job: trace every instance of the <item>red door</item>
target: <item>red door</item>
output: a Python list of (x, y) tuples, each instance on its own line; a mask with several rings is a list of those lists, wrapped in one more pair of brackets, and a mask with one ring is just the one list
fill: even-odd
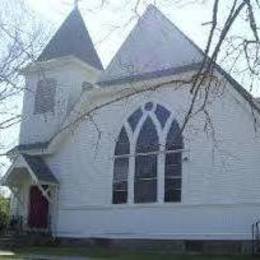
[(30, 196), (29, 215), (28, 224), (30, 228), (45, 229), (48, 227), (48, 212), (49, 208), (48, 201), (42, 194), (42, 193), (37, 186), (32, 186), (30, 190)]

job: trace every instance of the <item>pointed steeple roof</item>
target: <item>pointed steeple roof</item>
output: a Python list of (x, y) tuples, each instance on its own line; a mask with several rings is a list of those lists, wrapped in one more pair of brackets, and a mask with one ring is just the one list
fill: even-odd
[(103, 70), (103, 67), (87, 30), (83, 19), (77, 7), (75, 7), (63, 23), (54, 36), (50, 41), (43, 51), (41, 55), (39, 56), (38, 61), (45, 61), (51, 59), (62, 57), (70, 55), (73, 55), (82, 60), (88, 64), (100, 70)]
[(203, 52), (188, 38), (167, 18), (153, 5), (149, 5), (145, 13), (140, 19), (109, 65), (100, 79), (100, 82), (132, 77), (136, 75), (140, 75), (155, 72), (177, 68), (201, 62), (203, 58)]

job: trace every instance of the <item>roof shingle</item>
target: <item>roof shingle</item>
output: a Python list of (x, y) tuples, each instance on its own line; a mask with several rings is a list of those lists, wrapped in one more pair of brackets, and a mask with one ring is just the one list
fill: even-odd
[(73, 55), (82, 60), (88, 64), (99, 70), (103, 70), (103, 67), (96, 51), (94, 47), (93, 43), (85, 26), (84, 20), (83, 20), (78, 8), (74, 8), (73, 10), (53, 37), (45, 48), (40, 56), (39, 55), (38, 61), (44, 61), (52, 59), (66, 56)]
[(27, 163), (38, 179), (39, 181), (49, 183), (53, 183), (57, 184), (58, 182), (57, 180), (50, 169), (45, 162), (40, 156), (32, 156), (30, 155), (24, 154), (22, 155)]

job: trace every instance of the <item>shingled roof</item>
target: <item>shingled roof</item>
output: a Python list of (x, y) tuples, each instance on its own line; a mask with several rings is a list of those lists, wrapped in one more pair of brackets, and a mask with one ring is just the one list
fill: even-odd
[(93, 67), (99, 70), (103, 70), (103, 67), (87, 30), (83, 19), (77, 7), (75, 7), (68, 17), (63, 23), (54, 36), (50, 41), (39, 57), (37, 61), (44, 61), (52, 59), (66, 56), (73, 55), (82, 60)]
[(58, 182), (54, 175), (43, 159), (39, 156), (33, 156), (24, 154), (22, 155), (29, 166), (36, 176), (39, 181), (49, 183), (55, 183), (57, 184)]

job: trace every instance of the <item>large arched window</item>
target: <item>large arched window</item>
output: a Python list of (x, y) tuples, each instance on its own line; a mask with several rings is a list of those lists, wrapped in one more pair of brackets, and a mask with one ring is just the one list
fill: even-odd
[[(138, 203), (150, 203), (159, 201), (172, 202), (177, 202), (181, 201), (182, 175), (182, 162), (183, 140), (177, 121), (172, 117), (170, 112), (164, 107), (158, 104), (156, 106), (153, 102), (149, 102), (137, 109), (127, 120), (119, 135), (115, 149), (113, 188), (113, 204), (127, 203), (129, 196), (129, 202)], [(132, 169), (129, 169), (131, 164)]]

